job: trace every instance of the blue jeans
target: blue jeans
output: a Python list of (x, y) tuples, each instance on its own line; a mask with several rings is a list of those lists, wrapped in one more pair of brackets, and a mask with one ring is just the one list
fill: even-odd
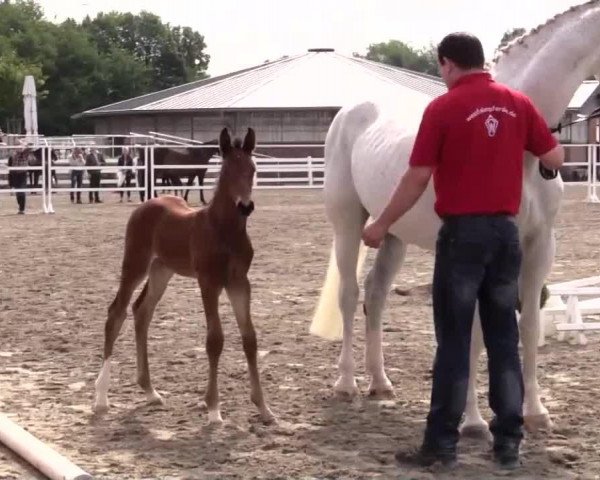
[(478, 300), (485, 345), (488, 353), (489, 386), (489, 404), (495, 416), (490, 425), (496, 446), (519, 443), (523, 437), (522, 430), (523, 381), (518, 349), (519, 335), (515, 312), (518, 298), (518, 278), (522, 257), (517, 227), (512, 217), (504, 215), (466, 215), (446, 218), (438, 234), (433, 284), (433, 308), (437, 347), (434, 364), (431, 403), (425, 435), (425, 445), (432, 449), (442, 451), (455, 451), (459, 436), (458, 427), (465, 407), (468, 385), (471, 332), (475, 307)]
[[(83, 170), (71, 170), (71, 188), (82, 188), (83, 184)], [(70, 192), (70, 197), (72, 203), (75, 197), (77, 198), (77, 202), (81, 202), (81, 191), (75, 192)]]

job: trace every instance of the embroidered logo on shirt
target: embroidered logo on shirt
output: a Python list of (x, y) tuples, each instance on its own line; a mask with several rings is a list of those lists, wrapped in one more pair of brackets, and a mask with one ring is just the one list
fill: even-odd
[(485, 122), (485, 126), (489, 137), (494, 137), (496, 134), (498, 128), (499, 122), (495, 117), (490, 114), (487, 118)]

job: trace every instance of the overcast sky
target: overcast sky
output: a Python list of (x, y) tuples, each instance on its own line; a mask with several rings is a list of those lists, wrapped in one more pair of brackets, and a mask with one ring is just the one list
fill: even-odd
[(481, 39), (489, 60), (505, 31), (515, 27), (532, 28), (573, 5), (584, 3), (584, 0), (421, 0), (414, 1), (384, 0), (101, 0), (39, 0), (49, 21), (61, 21), (69, 17), (80, 20), (85, 16), (113, 10), (136, 13), (144, 9), (157, 15), (170, 24), (188, 26), (204, 35), (208, 53), (211, 57), (208, 73), (214, 76), (279, 58), (284, 55), (296, 55), (314, 47), (330, 47), (343, 54), (365, 53), (369, 44), (397, 39), (418, 47), (437, 42), (448, 32), (462, 30), (472, 32)]

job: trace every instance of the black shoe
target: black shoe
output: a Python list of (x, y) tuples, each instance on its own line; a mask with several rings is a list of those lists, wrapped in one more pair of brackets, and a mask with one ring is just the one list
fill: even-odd
[(450, 450), (438, 450), (432, 449), (426, 446), (421, 446), (420, 448), (411, 450), (400, 450), (396, 452), (395, 457), (396, 461), (402, 464), (423, 467), (428, 467), (433, 465), (437, 462), (441, 463), (443, 467), (450, 469), (454, 468), (457, 464), (457, 460), (456, 451)]
[(521, 466), (519, 458), (519, 444), (516, 442), (505, 442), (507, 443), (495, 444), (493, 450), (494, 461), (497, 463), (500, 468), (507, 470), (513, 470)]

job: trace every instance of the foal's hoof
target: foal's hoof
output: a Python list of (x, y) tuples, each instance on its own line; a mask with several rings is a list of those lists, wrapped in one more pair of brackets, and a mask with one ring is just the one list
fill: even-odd
[(266, 411), (262, 412), (260, 415), (261, 420), (263, 424), (267, 425), (271, 425), (277, 423), (277, 419), (274, 414), (273, 414), (269, 408), (267, 408)]
[(103, 404), (95, 403), (93, 407), (93, 412), (96, 414), (103, 414), (109, 411), (109, 405), (107, 404)]
[(215, 410), (213, 411), (209, 411), (208, 413), (208, 417), (209, 425), (214, 426), (219, 426), (223, 424), (223, 420), (221, 416), (221, 414), (219, 410)]
[(109, 403), (107, 398), (96, 398), (92, 409), (94, 413), (99, 414), (106, 413), (109, 409)]
[(147, 392), (146, 397), (147, 395), (147, 401), (148, 405), (165, 405), (165, 401), (161, 395), (155, 390), (151, 390), (153, 391)]
[(550, 429), (553, 425), (551, 420), (549, 414), (539, 414), (537, 415), (528, 415), (524, 417), (524, 423), (525, 427), (528, 432), (536, 432), (542, 430)]

